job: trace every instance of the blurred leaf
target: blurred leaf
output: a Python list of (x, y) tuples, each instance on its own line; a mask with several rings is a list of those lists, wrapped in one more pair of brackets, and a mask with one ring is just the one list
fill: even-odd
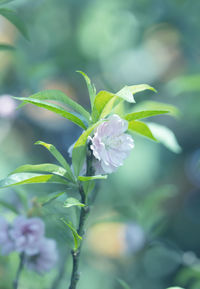
[(56, 147), (51, 144), (46, 143), (42, 141), (38, 141), (34, 144), (37, 145), (41, 145), (45, 147), (55, 158), (62, 166), (64, 168), (65, 168), (68, 174), (68, 176), (70, 179), (70, 180), (74, 181), (74, 177), (70, 167), (66, 160), (65, 159), (62, 155), (56, 148)]
[(26, 212), (29, 208), (29, 202), (26, 192), (23, 188), (19, 187), (16, 188), (15, 186), (14, 192), (15, 191), (21, 203), (22, 204), (25, 211)]
[(120, 90), (120, 91), (116, 93), (118, 96), (122, 98), (128, 102), (133, 103), (135, 103), (135, 99), (134, 99), (133, 95), (139, 92), (141, 92), (147, 90), (151, 90), (155, 92), (157, 91), (152, 87), (146, 84), (139, 84), (141, 85), (125, 86)]
[(12, 2), (16, 0), (0, 0), (0, 5), (6, 4)]
[(168, 111), (168, 112), (171, 116), (178, 117), (180, 116), (180, 111), (174, 106), (170, 104), (164, 103), (153, 101), (144, 101), (138, 104), (134, 107), (134, 112), (139, 112), (141, 110), (164, 110)]
[(0, 200), (0, 206), (1, 206), (15, 213), (16, 214), (18, 214), (19, 213), (17, 209), (15, 208), (16, 207), (7, 202), (3, 200)]
[(14, 186), (19, 185), (28, 184), (47, 183), (57, 183), (67, 185), (69, 185), (69, 182), (61, 177), (60, 176), (52, 175), (53, 174), (43, 175), (31, 173), (18, 173), (9, 176), (6, 178), (0, 181), (0, 189)]
[(185, 92), (199, 92), (200, 90), (200, 74), (196, 74), (194, 75), (190, 75), (178, 77), (179, 78), (174, 79), (167, 84), (167, 87), (173, 95), (178, 95)]
[(30, 103), (42, 108), (44, 108), (57, 114), (71, 121), (79, 126), (84, 129), (86, 129), (86, 126), (81, 119), (77, 115), (76, 113), (67, 111), (63, 108), (62, 107), (55, 104), (49, 103), (44, 101), (29, 97), (16, 97), (14, 98), (24, 102), (25, 103)]
[(140, 119), (147, 118), (153, 116), (169, 113), (169, 111), (165, 110), (145, 110), (147, 111), (143, 111), (130, 113), (126, 115), (125, 115), (124, 119), (126, 119), (128, 121)]
[(87, 140), (89, 136), (96, 127), (101, 122), (98, 122), (89, 128), (85, 131), (84, 131), (75, 144), (72, 153), (72, 162), (74, 170), (75, 175), (78, 176), (83, 166), (84, 161), (86, 156), (86, 150)]
[(180, 153), (182, 150), (173, 132), (168, 128), (159, 124), (155, 123), (148, 123), (148, 125), (156, 139), (160, 142), (166, 147), (170, 150), (175, 153)]
[(94, 85), (92, 84), (90, 79), (84, 72), (80, 71), (75, 71), (83, 75), (84, 78), (86, 82), (90, 98), (91, 108), (92, 109), (94, 104), (94, 100), (96, 95), (96, 89)]
[(38, 93), (31, 95), (30, 98), (32, 98), (40, 100), (51, 100), (55, 101), (60, 102), (68, 107), (72, 109), (78, 113), (83, 116), (88, 123), (90, 122), (90, 116), (89, 112), (85, 110), (82, 106), (73, 100), (64, 93), (62, 91), (56, 90), (45, 90)]
[(21, 166), (14, 170), (11, 174), (19, 173), (24, 172), (46, 172), (51, 173), (56, 175), (60, 175), (60, 176), (68, 178), (69, 177), (67, 172), (64, 168), (54, 164), (48, 163), (44, 163), (46, 164), (33, 165), (29, 165), (29, 164)]
[(185, 288), (179, 287), (169, 287), (166, 289), (183, 289)]
[(0, 15), (4, 16), (7, 19), (16, 27), (27, 40), (29, 40), (28, 32), (26, 28), (24, 23), (23, 22), (18, 16), (16, 12), (12, 10), (4, 8), (0, 8)]
[(135, 132), (150, 139), (154, 141), (158, 141), (157, 140), (152, 133), (148, 126), (144, 123), (136, 120), (135, 122), (134, 120), (129, 122), (128, 130), (132, 131), (130, 132)]
[(84, 182), (92, 180), (101, 179), (107, 179), (107, 175), (97, 175), (95, 176), (78, 176), (78, 178), (79, 180)]
[(102, 118), (111, 112), (112, 107), (117, 98), (118, 97), (114, 94), (107, 91), (100, 91), (96, 96), (94, 102), (94, 104), (92, 112), (92, 118), (94, 122), (98, 121), (101, 117)]
[(188, 283), (192, 280), (199, 280), (200, 278), (200, 264), (198, 263), (197, 263), (190, 266), (183, 267), (178, 273), (176, 277), (176, 283), (184, 284)]
[(1, 43), (0, 46), (0, 51), (6, 51), (6, 50), (10, 51), (14, 51), (15, 49), (15, 47), (9, 44), (7, 44)]
[(61, 221), (70, 228), (71, 231), (73, 235), (74, 241), (74, 249), (75, 251), (79, 248), (81, 240), (82, 240), (82, 237), (78, 234), (76, 230), (73, 226), (71, 222), (69, 222), (65, 221), (62, 217)]
[(70, 197), (72, 198), (68, 198), (64, 203), (64, 207), (68, 208), (74, 206), (84, 207), (86, 205), (82, 203), (77, 199), (75, 198)]
[(46, 197), (39, 200), (39, 201), (41, 205), (41, 206), (45, 206), (47, 205), (62, 195), (66, 193), (64, 192), (59, 192), (61, 193), (56, 192), (54, 193), (53, 193)]
[(117, 279), (120, 284), (121, 285), (123, 289), (131, 289), (129, 285), (124, 281), (121, 279)]

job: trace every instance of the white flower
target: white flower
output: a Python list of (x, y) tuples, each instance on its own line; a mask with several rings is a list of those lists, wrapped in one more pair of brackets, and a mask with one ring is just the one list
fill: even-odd
[(131, 136), (125, 133), (128, 128), (128, 122), (122, 119), (117, 115), (112, 115), (106, 120), (98, 126), (95, 133), (93, 138), (91, 138), (91, 148), (95, 157), (99, 162), (102, 169), (104, 173), (111, 173), (115, 171), (118, 167), (123, 165), (123, 161), (127, 158), (131, 151), (134, 147), (134, 142)]

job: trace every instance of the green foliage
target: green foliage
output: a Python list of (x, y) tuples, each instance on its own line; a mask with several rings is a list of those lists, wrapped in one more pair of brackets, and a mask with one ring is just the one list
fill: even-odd
[(86, 182), (91, 180), (102, 179), (107, 179), (107, 175), (97, 175), (93, 176), (78, 176), (78, 180), (83, 181), (81, 182)]
[(64, 192), (56, 192), (54, 193), (53, 193), (49, 195), (46, 197), (41, 198), (40, 197), (39, 202), (41, 206), (45, 206), (49, 204), (53, 201), (55, 200), (64, 194), (66, 193)]
[(16, 214), (18, 214), (18, 210), (15, 208), (16, 207), (7, 202), (3, 200), (0, 200), (0, 206), (4, 207), (4, 208), (9, 210)]
[(67, 199), (64, 203), (64, 207), (67, 208), (75, 206), (82, 207), (83, 207), (86, 205), (82, 203), (77, 199), (75, 198), (67, 198)]
[(107, 91), (100, 91), (96, 96), (94, 102), (94, 104), (92, 112), (92, 118), (93, 122), (95, 122), (109, 114), (111, 112), (113, 105), (117, 98), (118, 97), (114, 94)]
[[(16, 27), (27, 40), (29, 40), (28, 32), (22, 20), (20, 19), (15, 11), (5, 8), (0, 8), (0, 15), (4, 16), (7, 19)], [(0, 4), (6, 3), (5, 1), (1, 3)]]
[(121, 279), (117, 279), (119, 283), (123, 289), (130, 289), (130, 287), (125, 281)]
[(146, 84), (139, 84), (141, 85), (124, 86), (118, 93), (117, 91), (117, 95), (128, 102), (133, 103), (135, 103), (135, 100), (133, 96), (134, 94), (147, 90), (151, 90), (155, 92), (157, 91), (152, 87)]
[(166, 288), (169, 289), (185, 289), (181, 287), (168, 287), (170, 288)]
[[(87, 111), (80, 105), (76, 102), (74, 101), (64, 93), (62, 91), (56, 90), (45, 90), (38, 93), (32, 95), (27, 99), (32, 98), (38, 100), (47, 100), (54, 101), (58, 102), (58, 103), (66, 106), (74, 111), (78, 113), (79, 118), (81, 118), (83, 122), (89, 123), (90, 121), (90, 115), (88, 111)], [(22, 100), (21, 98), (18, 99)]]
[(152, 133), (148, 126), (144, 123), (136, 120), (137, 121), (133, 120), (129, 122), (129, 124), (128, 128), (130, 132), (135, 132), (150, 139), (154, 141), (158, 141), (157, 140)]
[(90, 79), (85, 73), (81, 71), (76, 71), (81, 74), (82, 74), (82, 75), (84, 78), (86, 82), (89, 94), (91, 106), (91, 109), (93, 109), (94, 100), (96, 95), (96, 89), (94, 85), (95, 84), (92, 84)]
[(8, 4), (9, 3), (14, 1), (16, 0), (0, 0), (0, 5)]
[(124, 116), (124, 120), (125, 119), (128, 121), (136, 120), (146, 118), (153, 116), (169, 113), (169, 111), (165, 110), (146, 110), (148, 111), (143, 111), (130, 113)]
[(74, 181), (74, 177), (70, 167), (66, 160), (65, 159), (62, 155), (56, 148), (54, 145), (46, 143), (42, 141), (38, 141), (34, 144), (39, 145), (41, 145), (45, 147), (55, 158), (67, 172), (67, 174), (66, 176), (72, 181)]
[(83, 185), (84, 192), (86, 196), (92, 192), (95, 186), (95, 182), (96, 181), (93, 180), (85, 182), (84, 180)]
[(155, 110), (155, 111), (159, 110), (168, 111), (168, 113), (172, 116), (176, 117), (180, 117), (180, 111), (174, 106), (170, 104), (154, 101), (144, 101), (136, 105), (134, 111), (147, 110)]
[(85, 131), (84, 131), (75, 144), (72, 153), (72, 162), (74, 170), (75, 176), (78, 176), (83, 166), (84, 161), (86, 156), (86, 151), (87, 141), (89, 136), (96, 127), (98, 126), (99, 122), (93, 125)]
[(11, 46), (13, 45), (5, 44), (1, 43), (0, 46), (0, 51), (6, 51), (4, 50), (10, 51), (14, 51), (15, 49), (15, 47)]
[(29, 184), (48, 183), (55, 183), (60, 184), (67, 185), (71, 184), (68, 181), (61, 177), (57, 175), (49, 174), (45, 175), (45, 174), (23, 173), (18, 173), (10, 175), (8, 177), (0, 181), (0, 189), (11, 187), (19, 185)]
[(46, 102), (45, 101), (29, 97), (19, 97), (21, 98), (16, 97), (14, 98), (22, 101), (25, 103), (30, 103), (42, 108), (44, 108), (50, 111), (54, 112), (59, 115), (71, 121), (79, 126), (84, 129), (86, 129), (86, 125), (81, 119), (79, 114), (77, 117), (77, 113), (71, 112), (66, 111), (65, 109), (58, 105)]
[(33, 165), (29, 165), (29, 164), (21, 166), (14, 170), (11, 174), (26, 172), (46, 172), (50, 173), (64, 177), (68, 178), (68, 174), (66, 170), (64, 168), (54, 164), (48, 163), (44, 163), (46, 164)]
[(72, 223), (70, 222), (68, 222), (62, 218), (61, 219), (61, 220), (65, 225), (69, 227), (73, 235), (74, 241), (74, 251), (77, 251), (78, 247), (79, 248), (82, 238), (77, 232)]
[(182, 149), (181, 148), (177, 141), (177, 140), (173, 132), (168, 128), (159, 124), (155, 123), (148, 123), (148, 125), (156, 139), (170, 150), (175, 153), (180, 153)]

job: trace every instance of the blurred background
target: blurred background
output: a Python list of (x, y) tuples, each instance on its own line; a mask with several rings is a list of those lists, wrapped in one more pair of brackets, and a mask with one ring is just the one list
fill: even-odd
[[(101, 184), (95, 205), (88, 222), (90, 227), (85, 244), (81, 266), (81, 280), (78, 289), (118, 289), (122, 288), (118, 279), (125, 280), (132, 289), (163, 289), (173, 285), (181, 286), (187, 289), (200, 289), (200, 130), (199, 126), (200, 120), (200, 39), (199, 35), (200, 23), (200, 0), (84, 0), (16, 0), (5, 6), (15, 9), (28, 28), (30, 36), (29, 42), (21, 36), (15, 27), (0, 15), (0, 42), (11, 44), (16, 47), (16, 51), (0, 51), (0, 178), (4, 177), (12, 170), (25, 163), (38, 163), (54, 161), (44, 148), (32, 145), (38, 140), (54, 144), (69, 161), (67, 150), (80, 134), (81, 130), (70, 122), (42, 109), (28, 105), (16, 111), (17, 104), (10, 96), (27, 96), (44, 89), (59, 89), (89, 109), (88, 93), (84, 81), (75, 70), (82, 70), (88, 74), (98, 91), (104, 89), (115, 92), (127, 85), (147, 83), (155, 87), (159, 93), (141, 93), (136, 96), (136, 102), (148, 100), (158, 101), (172, 104), (178, 107), (181, 113), (178, 119), (165, 116), (156, 118), (156, 122), (163, 124), (173, 130), (182, 149), (180, 153), (175, 153), (160, 144), (156, 144), (135, 135), (135, 148), (123, 167)], [(17, 191), (12, 189), (0, 191), (0, 211), (9, 221), (14, 218), (13, 205), (23, 214), (22, 203), (24, 199), (32, 209), (32, 214), (41, 216), (46, 224), (47, 236), (57, 241), (60, 256), (58, 267), (42, 277), (27, 270), (22, 273), (20, 289), (67, 289), (71, 271), (71, 260), (70, 251), (72, 244), (71, 232), (62, 225), (59, 219), (63, 214), (70, 215), (74, 210), (62, 208), (62, 199), (48, 205), (41, 210), (37, 201), (44, 196), (57, 190), (57, 186), (34, 185), (20, 187)], [(0, 289), (12, 289), (12, 280), (17, 268), (18, 256), (14, 253), (7, 257), (0, 257)], [(5, 207), (5, 203), (12, 205)]]

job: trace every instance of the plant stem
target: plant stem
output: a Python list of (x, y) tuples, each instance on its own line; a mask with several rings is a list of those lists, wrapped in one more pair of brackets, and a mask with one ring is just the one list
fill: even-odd
[(20, 276), (23, 269), (24, 265), (25, 254), (23, 253), (21, 253), (20, 258), (20, 260), (16, 275), (16, 277), (13, 283), (13, 287), (14, 289), (18, 289), (19, 281)]
[[(81, 244), (77, 250), (71, 250), (73, 262), (73, 266), (71, 278), (71, 283), (69, 289), (75, 289), (80, 276), (79, 271), (78, 273), (79, 264), (81, 249)], [(77, 231), (80, 236), (83, 237), (84, 235), (84, 228), (86, 219), (89, 212), (89, 207), (87, 206), (81, 208), (80, 216), (79, 221), (79, 226)], [(79, 190), (81, 197), (81, 202), (84, 204), (86, 204), (86, 197), (82, 187), (80, 184)]]
[[(84, 233), (85, 222), (90, 210), (89, 206), (87, 204), (87, 198), (83, 188), (82, 184), (79, 184), (79, 192), (81, 197), (81, 201), (85, 206), (81, 208), (81, 212), (80, 213), (78, 229), (77, 231), (80, 236), (83, 237), (85, 232)], [(79, 268), (80, 256), (82, 246), (82, 242), (77, 250), (73, 250), (71, 251), (73, 262), (73, 267), (72, 272), (70, 285), (69, 289), (76, 289), (77, 283), (79, 281), (80, 275), (78, 271)], [(87, 176), (91, 176), (93, 174), (92, 161), (93, 156), (91, 151), (88, 145), (87, 155), (87, 159), (86, 157), (87, 163), (87, 170), (86, 174)]]

